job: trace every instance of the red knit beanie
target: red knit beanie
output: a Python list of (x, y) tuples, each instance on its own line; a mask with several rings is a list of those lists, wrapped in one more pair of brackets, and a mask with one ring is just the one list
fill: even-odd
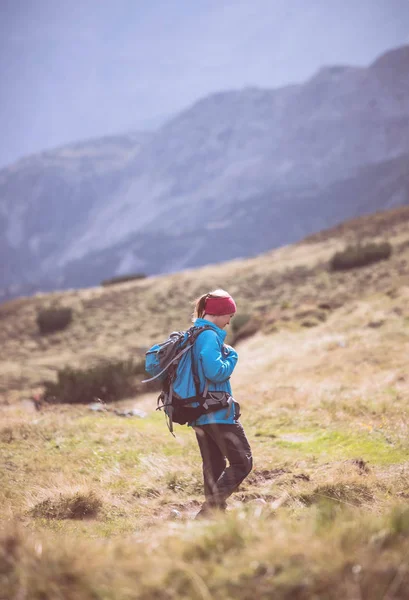
[(210, 297), (206, 299), (205, 306), (205, 313), (211, 315), (218, 316), (230, 314), (235, 313), (237, 309), (235, 302), (231, 296), (221, 297)]

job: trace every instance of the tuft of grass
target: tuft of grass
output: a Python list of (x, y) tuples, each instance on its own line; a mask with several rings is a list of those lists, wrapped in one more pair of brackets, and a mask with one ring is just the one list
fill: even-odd
[(408, 536), (409, 532), (409, 509), (407, 506), (401, 507), (399, 506), (392, 510), (390, 520), (390, 528), (393, 533), (399, 535), (399, 534)]
[(366, 483), (353, 481), (338, 481), (335, 483), (328, 483), (318, 486), (309, 494), (303, 494), (298, 497), (308, 506), (311, 506), (312, 504), (330, 501), (351, 506), (359, 506), (368, 504), (374, 500), (374, 495), (372, 490)]
[(38, 518), (64, 520), (65, 519), (73, 519), (78, 520), (86, 518), (91, 518), (97, 516), (103, 504), (99, 497), (92, 491), (88, 492), (76, 492), (72, 494), (60, 494), (56, 497), (52, 498), (48, 498), (38, 503), (31, 509), (30, 514), (34, 517)]
[(171, 471), (167, 473), (165, 477), (166, 487), (176, 493), (181, 494), (200, 494), (201, 492), (202, 485), (201, 481), (191, 476), (190, 477), (183, 473), (182, 469), (181, 471)]
[(224, 555), (229, 552), (241, 551), (253, 537), (247, 528), (243, 528), (240, 518), (236, 515), (232, 515), (224, 519), (216, 518), (216, 522), (212, 522), (192, 539), (188, 540), (182, 551), (183, 558), (193, 562), (196, 559), (203, 561), (211, 560), (212, 561), (222, 560)]

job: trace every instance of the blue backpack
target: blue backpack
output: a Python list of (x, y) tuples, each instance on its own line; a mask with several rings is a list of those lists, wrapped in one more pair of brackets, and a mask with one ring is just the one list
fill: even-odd
[(212, 328), (207, 326), (197, 327), (193, 326), (186, 331), (180, 331), (172, 332), (167, 340), (153, 346), (146, 352), (145, 369), (151, 377), (143, 381), (144, 384), (158, 379), (163, 386), (157, 401), (157, 410), (164, 410), (169, 430), (173, 435), (173, 423), (184, 424), (195, 421), (198, 417), (207, 412), (217, 410), (226, 405), (225, 392), (208, 394), (208, 386), (206, 381), (205, 390), (200, 394), (200, 381), (197, 370), (196, 360), (194, 356), (191, 357), (192, 372), (194, 395), (187, 398), (181, 398), (174, 390), (179, 363), (184, 355), (189, 351), (193, 352), (194, 343), (199, 335), (204, 331)]

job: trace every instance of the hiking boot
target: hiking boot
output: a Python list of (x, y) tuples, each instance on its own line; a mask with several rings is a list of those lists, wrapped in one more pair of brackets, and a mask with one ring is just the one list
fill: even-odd
[(210, 518), (218, 512), (225, 512), (227, 506), (225, 502), (220, 505), (210, 504), (207, 502), (205, 502), (197, 514), (195, 519)]

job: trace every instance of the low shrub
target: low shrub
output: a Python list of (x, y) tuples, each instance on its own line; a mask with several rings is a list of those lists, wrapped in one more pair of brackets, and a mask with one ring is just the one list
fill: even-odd
[(45, 382), (44, 399), (49, 402), (64, 403), (89, 403), (98, 398), (105, 402), (116, 401), (138, 391), (138, 382), (136, 376), (144, 374), (144, 360), (136, 363), (131, 359), (106, 362), (91, 367), (87, 369), (76, 369), (69, 367), (59, 370), (57, 374), (58, 378), (56, 382), (49, 381)]
[(233, 319), (231, 321), (231, 326), (233, 333), (236, 333), (251, 319), (251, 315), (247, 313), (240, 313), (236, 315), (235, 315)]
[(146, 274), (141, 273), (138, 273), (134, 274), (122, 275), (107, 279), (102, 281), (101, 284), (103, 286), (108, 286), (117, 284), (146, 278)]
[(73, 312), (71, 308), (67, 307), (60, 307), (58, 308), (48, 308), (39, 311), (37, 315), (37, 324), (41, 334), (47, 334), (65, 329), (71, 322), (73, 317)]
[(235, 343), (242, 340), (252, 336), (256, 334), (260, 329), (261, 325), (259, 319), (253, 318), (249, 321), (239, 329), (235, 335), (234, 342)]
[(388, 259), (391, 255), (392, 251), (392, 245), (388, 242), (383, 242), (381, 243), (370, 243), (363, 245), (358, 244), (354, 246), (350, 245), (342, 251), (335, 253), (330, 262), (330, 270), (334, 271), (351, 269), (368, 265), (379, 261)]
[(253, 335), (259, 331), (260, 327), (260, 319), (254, 316), (249, 314), (244, 313), (238, 315), (233, 318), (231, 322), (232, 328), (232, 334), (229, 339), (229, 340), (233, 345), (239, 341), (244, 339)]

